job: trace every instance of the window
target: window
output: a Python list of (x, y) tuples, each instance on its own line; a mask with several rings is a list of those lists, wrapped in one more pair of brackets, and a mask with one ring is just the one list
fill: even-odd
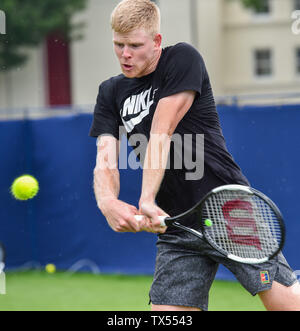
[(294, 10), (300, 10), (300, 0), (294, 0)]
[(267, 77), (272, 75), (272, 53), (271, 49), (258, 49), (254, 51), (254, 53), (255, 69), (254, 67), (255, 76), (260, 77)]
[(261, 14), (266, 15), (264, 14), (269, 14), (271, 10), (270, 5), (270, 0), (261, 0), (260, 5), (260, 7), (255, 9), (254, 12), (256, 14)]
[(296, 50), (296, 71), (297, 75), (300, 75), (300, 48), (299, 46)]

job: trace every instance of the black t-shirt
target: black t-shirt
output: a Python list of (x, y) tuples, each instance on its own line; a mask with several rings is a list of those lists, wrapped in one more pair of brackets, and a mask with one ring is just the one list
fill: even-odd
[[(110, 134), (119, 139), (119, 127), (125, 127), (129, 138), (135, 134), (142, 134), (149, 139), (153, 116), (159, 100), (177, 93), (189, 90), (196, 91), (196, 96), (193, 104), (187, 113), (178, 125), (173, 136), (177, 137), (171, 145), (170, 160), (156, 200), (159, 206), (172, 216), (184, 211), (196, 204), (203, 196), (216, 186), (227, 184), (234, 184), (250, 185), (233, 159), (227, 149), (220, 125), (209, 77), (202, 57), (196, 49), (185, 43), (180, 43), (176, 45), (164, 48), (156, 70), (152, 73), (141, 78), (127, 78), (122, 74), (103, 82), (100, 86), (94, 113), (94, 120), (89, 134), (94, 137), (104, 134)], [(184, 152), (190, 150), (191, 157), (204, 165), (204, 177), (196, 175), (197, 171), (190, 168), (191, 162), (186, 166), (184, 160)], [(183, 149), (182, 160), (182, 166), (178, 166), (176, 155), (180, 154)], [(199, 151), (204, 146), (204, 160)]]

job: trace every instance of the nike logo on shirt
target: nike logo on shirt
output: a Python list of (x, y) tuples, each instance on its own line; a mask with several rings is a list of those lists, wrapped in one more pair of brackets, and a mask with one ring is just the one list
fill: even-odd
[(154, 102), (154, 96), (156, 91), (155, 89), (151, 99), (151, 95), (152, 87), (151, 88), (137, 95), (133, 95), (127, 98), (123, 105), (123, 109), (120, 110), (122, 120), (127, 132), (129, 133), (133, 130), (135, 126), (141, 123), (145, 117), (149, 115), (150, 108)]

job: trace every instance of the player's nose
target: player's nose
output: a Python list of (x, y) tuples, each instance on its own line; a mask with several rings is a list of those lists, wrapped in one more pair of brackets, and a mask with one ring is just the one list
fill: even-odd
[(124, 46), (123, 51), (122, 57), (123, 56), (125, 58), (131, 58), (132, 56), (131, 52), (130, 51), (128, 46)]

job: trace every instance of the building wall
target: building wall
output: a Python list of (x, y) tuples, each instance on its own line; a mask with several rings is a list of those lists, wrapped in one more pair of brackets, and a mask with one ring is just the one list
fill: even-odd
[[(228, 1), (225, 7), (223, 24), (224, 52), (225, 55), (223, 59), (224, 75), (223, 94), (257, 93), (284, 92), (300, 92), (299, 85), (300, 80), (295, 73), (295, 48), (300, 46), (300, 36), (292, 34), (291, 27), (292, 1), (280, 0), (274, 0), (270, 2), (273, 12), (269, 15), (254, 15), (251, 10), (245, 10), (237, 0)], [(270, 77), (264, 78), (260, 78), (256, 77), (253, 71), (254, 64), (253, 53), (255, 48), (267, 48), (272, 49), (273, 55), (273, 73)]]
[[(161, 9), (162, 21), (163, 46), (171, 45), (181, 41), (189, 42), (199, 49), (207, 66), (214, 92), (216, 96), (241, 94), (265, 93), (299, 92), (300, 77), (295, 74), (295, 49), (300, 46), (300, 35), (293, 34), (291, 30), (292, 23), (291, 14), (293, 10), (293, 0), (271, 0), (273, 10), (271, 15), (254, 15), (252, 11), (244, 8), (238, 0), (158, 0), (157, 2)], [(119, 0), (89, 0), (87, 10), (75, 16), (74, 21), (85, 22), (84, 39), (71, 43), (71, 63), (72, 101), (73, 105), (94, 105), (99, 84), (104, 80), (120, 72), (117, 60), (113, 52), (112, 42), (112, 33), (110, 27), (110, 14)], [(0, 108), (6, 108), (43, 107), (47, 105), (46, 55), (44, 44), (34, 50), (29, 50), (30, 59), (26, 66), (14, 70), (8, 74), (0, 73)], [(259, 79), (253, 74), (253, 50), (259, 47), (269, 47), (273, 49), (274, 73), (271, 77)]]
[(197, 3), (197, 11), (196, 9), (197, 16), (198, 38), (197, 47), (203, 57), (209, 74), (212, 87), (215, 95), (223, 95), (223, 61), (222, 61), (224, 54), (223, 25), (222, 25), (224, 5), (223, 0), (198, 0)]
[(89, 105), (95, 102), (99, 85), (103, 81), (111, 76), (119, 73), (119, 67), (113, 52), (112, 41), (112, 35), (110, 27), (110, 15), (118, 0), (101, 1), (97, 0), (89, 0), (89, 5), (86, 11), (76, 16), (75, 20), (85, 22), (84, 35), (84, 39), (73, 43), (72, 46), (72, 85), (73, 103), (76, 105)]
[(46, 95), (45, 59), (44, 45), (42, 45), (36, 49), (25, 50), (29, 56), (29, 60), (25, 66), (14, 69), (12, 71), (0, 73), (0, 108), (19, 108), (40, 107), (45, 105)]

